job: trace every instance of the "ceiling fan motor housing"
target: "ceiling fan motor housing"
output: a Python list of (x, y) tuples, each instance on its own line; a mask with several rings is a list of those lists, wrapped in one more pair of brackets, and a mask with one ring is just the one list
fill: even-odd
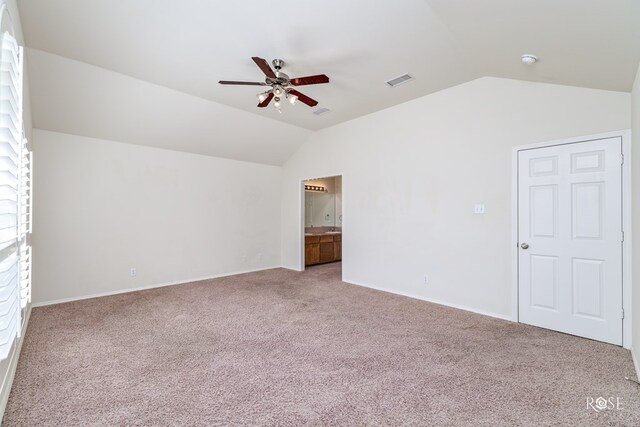
[(276, 77), (277, 78), (273, 79), (268, 77), (264, 81), (269, 85), (279, 85), (284, 87), (289, 85), (290, 83), (290, 79), (288, 75), (279, 71), (275, 71)]
[(274, 73), (276, 77), (274, 80), (274, 78), (266, 77), (265, 82), (269, 85), (273, 86), (278, 85), (284, 87), (289, 86), (290, 82), (290, 77), (286, 74), (280, 71), (285, 64), (283, 60), (279, 59), (273, 59), (272, 63), (276, 71)]

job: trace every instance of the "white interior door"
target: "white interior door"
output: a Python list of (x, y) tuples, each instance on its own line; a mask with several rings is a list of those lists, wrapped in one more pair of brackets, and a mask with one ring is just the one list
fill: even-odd
[(610, 138), (520, 151), (518, 157), (519, 318), (520, 322), (622, 346), (622, 140), (618, 137)]

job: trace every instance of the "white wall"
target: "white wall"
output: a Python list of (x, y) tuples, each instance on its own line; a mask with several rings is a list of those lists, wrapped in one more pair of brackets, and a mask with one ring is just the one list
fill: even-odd
[[(229, 274), (280, 265), (280, 167), (229, 160), (33, 129), (34, 152), (33, 301), (38, 303), (127, 290), (135, 288)], [(131, 267), (137, 268), (137, 277), (129, 277)]]
[[(513, 146), (523, 144), (629, 128), (630, 94), (494, 78), (482, 78), (317, 132), (283, 167), (282, 264), (296, 270), (301, 264), (300, 237), (300, 180), (308, 177), (343, 175), (343, 280), (507, 317), (511, 315), (511, 154)], [(473, 204), (486, 203), (486, 215), (473, 215)], [(430, 286), (423, 285), (423, 274), (429, 274)]]
[(640, 275), (640, 66), (636, 75), (631, 97), (631, 115), (632, 137), (632, 184), (633, 194), (632, 198), (633, 210), (633, 244), (634, 248), (633, 257), (633, 311), (633, 339), (632, 337), (634, 359), (636, 366), (637, 374), (640, 375)]

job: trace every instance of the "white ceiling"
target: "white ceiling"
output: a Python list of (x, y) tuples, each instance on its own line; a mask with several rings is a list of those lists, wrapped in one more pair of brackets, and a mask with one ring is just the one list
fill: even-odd
[[(433, 10), (446, 24), (458, 44), (471, 58), (477, 72), (483, 75), (619, 91), (630, 92), (640, 60), (640, 0), (427, 0)], [(525, 53), (537, 54), (541, 60), (533, 67), (524, 66), (518, 59)]]
[[(43, 128), (63, 122), (69, 134), (77, 127), (101, 128), (100, 134), (123, 133), (119, 140), (140, 138), (124, 125), (122, 131), (108, 130), (108, 122), (85, 124), (61, 111), (62, 99), (39, 100), (57, 84), (71, 90), (83, 77), (75, 74), (75, 82), (50, 80), (48, 67), (62, 67), (63, 59), (53, 59), (40, 50), (93, 65), (217, 103), (248, 111), (245, 127), (253, 127), (255, 134), (265, 134), (260, 117), (278, 120), (313, 131), (486, 75), (629, 92), (640, 58), (640, 0), (404, 0), (372, 2), (368, 0), (305, 2), (298, 0), (224, 2), (201, 0), (121, 0), (22, 0), (19, 4), (26, 42), (35, 58), (28, 65), (33, 84), (34, 126)], [(312, 109), (304, 105), (285, 105), (281, 115), (272, 108), (256, 109), (258, 87), (220, 86), (219, 79), (259, 81), (264, 76), (251, 60), (251, 56), (285, 59), (285, 70), (291, 77), (324, 73), (331, 77), (331, 83), (299, 89), (334, 111), (321, 117), (311, 114)], [(90, 98), (78, 93), (73, 100), (78, 110), (110, 94), (98, 87)], [(407, 72), (417, 79), (391, 90), (384, 81)], [(522, 53), (537, 53), (542, 61), (530, 68), (519, 62)], [(227, 138), (231, 124), (224, 120), (205, 129), (217, 129)], [(272, 156), (270, 163), (282, 162), (285, 150)], [(204, 122), (207, 110), (218, 105), (197, 110)], [(78, 73), (82, 65), (71, 62), (66, 63)], [(297, 127), (288, 127), (292, 135), (303, 131)], [(141, 137), (146, 141), (155, 137), (147, 132)], [(208, 151), (233, 150), (232, 146)], [(116, 92), (122, 92), (127, 85), (123, 83)], [(96, 70), (87, 73), (98, 79)]]
[(78, 135), (226, 158), (268, 164), (281, 165), (297, 150), (312, 131), (244, 112), (240, 110), (77, 61), (29, 48), (26, 55), (31, 71), (29, 80), (32, 97), (31, 108), (36, 128)]

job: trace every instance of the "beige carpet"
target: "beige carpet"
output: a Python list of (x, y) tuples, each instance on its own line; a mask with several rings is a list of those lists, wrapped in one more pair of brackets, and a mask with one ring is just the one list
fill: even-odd
[[(32, 426), (175, 425), (201, 426), (222, 425), (364, 425), (539, 426), (640, 425), (640, 388), (623, 377), (634, 372), (629, 352), (622, 348), (346, 284), (339, 281), (339, 264), (312, 267), (304, 274), (281, 269), (34, 309), (32, 315), (3, 424)], [(623, 409), (607, 409), (597, 412), (587, 406), (587, 398), (620, 397)]]

